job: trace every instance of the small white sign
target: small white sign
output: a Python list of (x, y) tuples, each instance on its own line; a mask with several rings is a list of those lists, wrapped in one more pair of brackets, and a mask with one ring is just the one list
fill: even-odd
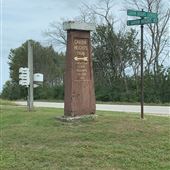
[(26, 67), (26, 68), (21, 67), (20, 69), (19, 67), (19, 77), (20, 81), (19, 79), (19, 85), (28, 87), (30, 83), (29, 70), (30, 69)]

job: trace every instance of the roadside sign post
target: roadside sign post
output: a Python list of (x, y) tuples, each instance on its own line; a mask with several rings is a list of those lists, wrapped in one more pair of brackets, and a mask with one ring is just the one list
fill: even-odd
[(31, 43), (32, 42), (28, 41), (28, 67), (20, 67), (19, 70), (19, 85), (27, 87), (28, 91), (27, 102), (28, 111), (32, 111), (33, 109), (33, 52), (32, 48)]
[[(141, 24), (141, 119), (144, 119), (144, 106), (143, 108), (144, 104), (144, 86), (143, 88), (144, 84), (143, 69), (143, 55), (144, 57), (143, 52), (143, 34), (144, 26), (145, 25)], [(141, 17), (142, 20), (144, 17)]]
[(28, 94), (27, 97), (27, 102), (28, 112), (33, 111), (34, 108), (33, 107), (34, 98), (33, 93), (33, 89), (43, 84), (43, 74), (39, 73), (37, 73), (33, 74), (33, 50), (30, 39), (28, 42), (28, 67), (20, 67), (19, 70), (19, 85), (26, 87), (27, 87)]
[(127, 9), (127, 14), (128, 16), (132, 16), (141, 17), (140, 19), (132, 20), (128, 20), (127, 23), (128, 26), (139, 25), (141, 25), (141, 119), (144, 119), (144, 84), (143, 67), (143, 59), (144, 55), (143, 48), (143, 38), (144, 28), (144, 24), (146, 24), (157, 23), (158, 21), (158, 14), (156, 13), (151, 12), (147, 12), (143, 11), (143, 8), (142, 11), (128, 10)]
[(28, 94), (27, 97), (27, 107), (29, 112), (34, 110), (33, 106), (35, 105), (33, 105), (34, 99), (33, 92), (34, 88), (35, 88), (43, 84), (43, 80), (44, 78), (43, 74), (39, 73), (37, 73), (33, 74), (33, 49), (31, 43), (30, 39), (29, 41), (28, 39), (28, 67), (20, 67), (19, 70), (19, 85), (26, 87), (27, 87)]

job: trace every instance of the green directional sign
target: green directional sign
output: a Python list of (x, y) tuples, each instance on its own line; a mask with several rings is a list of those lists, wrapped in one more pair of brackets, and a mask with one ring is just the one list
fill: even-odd
[(127, 25), (129, 26), (138, 25), (146, 24), (155, 23), (159, 22), (158, 21), (157, 17), (156, 19), (154, 18), (144, 18), (144, 19), (130, 20), (127, 21)]
[(149, 12), (141, 11), (131, 10), (127, 10), (127, 15), (130, 16), (144, 17), (155, 18), (159, 17), (158, 16), (158, 14), (157, 13)]
[(158, 18), (158, 14), (157, 13), (147, 12), (147, 16), (145, 17), (154, 18)]
[(158, 19), (156, 18), (143, 18), (145, 19), (141, 19), (141, 24), (145, 24), (156, 23), (158, 22)]
[(136, 19), (138, 20), (128, 20), (127, 23), (128, 26), (137, 25), (141, 25), (141, 19)]

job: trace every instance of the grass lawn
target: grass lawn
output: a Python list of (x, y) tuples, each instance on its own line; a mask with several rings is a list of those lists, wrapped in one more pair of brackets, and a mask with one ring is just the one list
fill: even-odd
[(36, 108), (36, 111), (29, 113), (25, 107), (19, 107), (15, 106), (3, 105), (0, 112), (1, 116), (0, 123), (1, 132), (0, 141), (0, 153), (1, 157), (0, 162), (0, 169), (3, 170), (170, 170), (170, 119), (167, 117), (149, 116), (145, 116), (146, 120), (140, 120), (137, 114), (97, 111), (98, 116), (96, 120), (67, 123), (57, 121), (54, 117), (63, 115), (63, 109)]
[(5, 100), (0, 99), (0, 106), (3, 105), (14, 105), (12, 106), (17, 105), (15, 103), (11, 101)]

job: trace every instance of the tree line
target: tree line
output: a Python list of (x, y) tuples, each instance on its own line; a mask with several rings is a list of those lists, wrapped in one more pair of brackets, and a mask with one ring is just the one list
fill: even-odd
[[(140, 41), (138, 32), (134, 29), (130, 29), (126, 30), (124, 25), (120, 30), (115, 27), (115, 19), (112, 14), (113, 5), (111, 0), (105, 0), (100, 3), (90, 6), (85, 3), (81, 9), (81, 15), (75, 19), (79, 21), (90, 22), (96, 25), (96, 30), (91, 33), (91, 41), (93, 49), (92, 54), (93, 60), (94, 80), (96, 99), (100, 101), (138, 102), (140, 101)], [(156, 24), (150, 24), (145, 28), (147, 32), (145, 37), (144, 58), (144, 100), (148, 103), (161, 103), (170, 102), (170, 66), (164, 63), (169, 56), (168, 53), (168, 40), (167, 31), (170, 14), (169, 10), (162, 9), (163, 0), (143, 0), (139, 2), (134, 0), (128, 0), (128, 4), (139, 9), (142, 8), (146, 11), (150, 11), (157, 12), (159, 17), (159, 22)], [(65, 52), (56, 52), (53, 47), (57, 45), (66, 44), (66, 32), (64, 32), (60, 24), (56, 23), (53, 23), (48, 31), (46, 31), (46, 35), (53, 44), (53, 46), (43, 47), (39, 42), (32, 41), (34, 52), (34, 73), (37, 72), (43, 73), (45, 78), (43, 86), (39, 87), (35, 89), (35, 99), (59, 99), (63, 100), (64, 96), (64, 80), (63, 82), (65, 59)], [(18, 69), (22, 66), (27, 66), (27, 41), (21, 47), (11, 50), (9, 56), (10, 76), (11, 80), (6, 82), (2, 92), (1, 97), (11, 99), (19, 99), (24, 98), (27, 94), (26, 89), (18, 85)]]
[[(60, 53), (56, 52), (52, 46), (44, 47), (38, 42), (31, 40), (31, 44), (33, 49), (33, 72), (36, 73), (42, 73), (44, 76), (44, 81), (43, 86), (34, 89), (34, 98), (37, 99), (50, 99), (48, 98), (55, 99), (63, 99), (63, 79), (64, 67), (65, 57), (64, 53)], [(12, 99), (10, 100), (19, 99), (25, 99), (27, 96), (27, 90), (25, 87), (21, 87), (19, 84), (19, 68), (22, 67), (28, 67), (27, 61), (28, 59), (27, 54), (28, 56), (28, 41), (27, 41), (19, 47), (15, 49), (11, 49), (10, 51), (9, 58), (9, 62), (10, 76), (11, 80), (7, 81), (4, 86), (3, 89), (1, 96), (3, 98)]]

